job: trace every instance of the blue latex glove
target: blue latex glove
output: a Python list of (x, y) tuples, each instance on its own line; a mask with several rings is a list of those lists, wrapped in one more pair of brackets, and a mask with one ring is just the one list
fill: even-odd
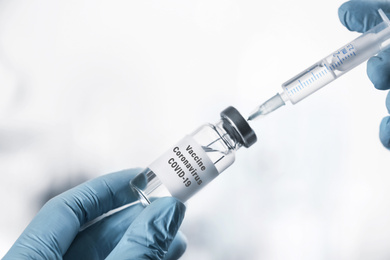
[[(340, 7), (338, 12), (341, 23), (351, 31), (365, 32), (382, 21), (378, 13), (378, 9), (381, 8), (389, 17), (390, 11), (390, 3), (375, 1), (350, 1), (345, 3)], [(388, 90), (390, 87), (390, 48), (378, 54), (377, 56), (370, 58), (367, 64), (367, 73), (370, 79), (376, 88), (380, 90)], [(382, 119), (380, 126), (380, 139), (385, 147), (390, 148), (390, 117), (388, 116)], [(386, 100), (386, 104), (389, 114), (390, 112), (390, 94), (388, 93)]]
[(173, 198), (162, 198), (155, 201), (145, 208), (141, 204), (136, 204), (101, 220), (82, 231), (80, 229), (84, 224), (109, 211), (137, 200), (129, 186), (129, 181), (142, 170), (126, 170), (97, 178), (82, 184), (55, 197), (45, 204), (8, 252), (4, 259), (102, 259), (169, 259), (177, 259), (185, 252), (186, 244), (183, 234), (176, 235), (185, 213), (185, 205)]

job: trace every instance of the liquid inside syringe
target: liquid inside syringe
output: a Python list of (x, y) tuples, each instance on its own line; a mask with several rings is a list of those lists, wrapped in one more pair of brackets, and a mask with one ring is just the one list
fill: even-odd
[(353, 41), (347, 44), (294, 77), (282, 84), (283, 92), (277, 94), (255, 109), (247, 119), (250, 120), (266, 115), (284, 105), (288, 101), (295, 104), (323, 87), (376, 54), (390, 46), (390, 21), (380, 8), (379, 13), (383, 20), (383, 22), (374, 27)]

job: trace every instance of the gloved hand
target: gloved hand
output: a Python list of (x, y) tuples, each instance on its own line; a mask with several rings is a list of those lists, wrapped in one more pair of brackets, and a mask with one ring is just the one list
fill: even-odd
[[(350, 1), (345, 3), (340, 7), (338, 12), (341, 23), (351, 31), (364, 32), (370, 29), (382, 21), (378, 13), (378, 9), (382, 9), (387, 15), (390, 14), (390, 2), (370, 1), (354, 1)], [(388, 49), (369, 59), (367, 65), (367, 73), (370, 79), (376, 88), (380, 90), (386, 90), (390, 88), (390, 49)], [(390, 148), (390, 117), (388, 116), (382, 119), (380, 126), (380, 139), (385, 147)], [(386, 104), (389, 114), (390, 112), (390, 94), (388, 94), (386, 100)]]
[(184, 236), (180, 233), (176, 234), (183, 219), (185, 211), (185, 205), (173, 198), (162, 198), (155, 201), (145, 208), (138, 203), (103, 219), (80, 232), (80, 227), (106, 212), (137, 200), (136, 196), (129, 186), (129, 181), (142, 170), (126, 170), (120, 172), (109, 174), (84, 183), (57, 196), (46, 203), (27, 227), (3, 259), (63, 259), (105, 259), (167, 259), (177, 259), (184, 253), (186, 246)]

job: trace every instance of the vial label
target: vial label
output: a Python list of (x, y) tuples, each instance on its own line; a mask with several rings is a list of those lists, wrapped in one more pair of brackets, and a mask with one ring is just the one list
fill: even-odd
[(184, 202), (205, 186), (219, 174), (215, 166), (201, 146), (190, 136), (186, 136), (178, 143), (155, 161), (148, 167), (154, 172), (169, 191), (171, 195)]

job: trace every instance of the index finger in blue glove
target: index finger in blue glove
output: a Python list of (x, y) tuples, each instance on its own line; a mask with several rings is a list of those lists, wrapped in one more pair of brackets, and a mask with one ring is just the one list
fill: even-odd
[(386, 148), (390, 149), (390, 116), (386, 116), (388, 117), (383, 118), (380, 125), (380, 139), (382, 143)]
[(180, 231), (178, 231), (176, 235), (171, 244), (167, 253), (163, 259), (166, 260), (175, 260), (180, 258), (184, 253), (187, 247), (187, 239), (185, 235)]
[(350, 1), (343, 4), (339, 7), (338, 14), (339, 18), (341, 22), (345, 27), (351, 31), (365, 32), (383, 21), (379, 15), (378, 10), (380, 8), (386, 13), (390, 13), (390, 4), (382, 1)]
[(23, 258), (22, 256), (39, 259), (43, 258), (50, 259), (61, 259), (75, 237), (78, 233), (81, 226), (91, 220), (111, 210), (136, 200), (136, 196), (130, 189), (128, 184), (130, 179), (142, 171), (139, 169), (133, 169), (110, 174), (97, 178), (82, 184), (59, 195), (47, 202), (18, 239), (4, 258), (10, 257), (10, 259)]
[[(91, 259), (95, 260), (98, 259), (105, 259), (116, 246), (123, 236), (131, 224), (145, 208), (141, 203), (137, 203), (105, 218), (90, 226), (79, 233), (63, 257), (63, 259), (67, 259), (71, 260), (80, 259), (86, 260)], [(167, 254), (164, 259), (179, 259), (186, 249), (186, 240), (184, 235), (178, 232), (175, 238), (170, 246)]]
[(380, 90), (385, 90), (390, 88), (390, 50), (386, 50), (369, 59), (367, 63), (367, 74), (369, 78), (376, 88)]
[[(386, 148), (390, 149), (390, 116), (383, 118), (380, 125), (380, 139), (382, 143)], [(389, 113), (390, 113), (390, 92), (389, 92), (386, 99), (386, 106)]]
[(390, 113), (390, 92), (388, 92), (386, 99), (386, 107), (388, 111), (389, 115)]
[(86, 260), (91, 259), (105, 259), (108, 255), (118, 243), (127, 229), (137, 216), (145, 209), (143, 205), (138, 203), (104, 218), (78, 233), (78, 234), (71, 244), (63, 258), (71, 260), (80, 259)]
[(173, 197), (165, 197), (154, 201), (142, 211), (132, 223), (118, 244), (106, 259), (163, 259), (168, 250), (183, 220), (185, 212), (185, 205)]

